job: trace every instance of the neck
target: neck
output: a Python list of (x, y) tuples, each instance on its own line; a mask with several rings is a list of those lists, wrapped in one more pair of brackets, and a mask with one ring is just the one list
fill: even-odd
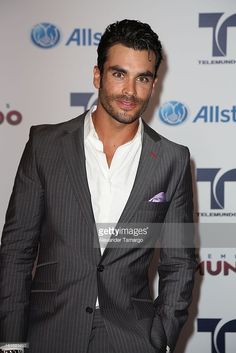
[(94, 126), (99, 138), (102, 142), (104, 146), (107, 145), (112, 146), (117, 148), (121, 145), (124, 144), (133, 139), (138, 129), (139, 123), (139, 119), (134, 122), (129, 124), (120, 123), (108, 115), (101, 112), (98, 107), (92, 115), (93, 122)]
[(98, 106), (96, 110), (92, 115), (93, 123), (96, 131), (99, 138), (103, 144), (104, 152), (106, 155), (107, 162), (109, 167), (110, 167), (113, 157), (118, 147), (128, 142), (133, 139), (137, 131), (139, 125), (139, 121), (137, 119), (135, 122), (128, 124), (120, 123), (114, 119)]

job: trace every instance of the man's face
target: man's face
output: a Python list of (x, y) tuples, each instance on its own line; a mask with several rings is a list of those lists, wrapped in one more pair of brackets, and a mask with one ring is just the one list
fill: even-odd
[(148, 52), (147, 50), (135, 50), (120, 44), (116, 44), (109, 49), (107, 59), (104, 65), (104, 68), (102, 76), (97, 66), (94, 69), (94, 84), (97, 89), (99, 89), (99, 108), (102, 109), (103, 113), (107, 114), (118, 122), (128, 124), (133, 122), (139, 118), (146, 108), (156, 81), (154, 78), (155, 74), (155, 67), (156, 59), (155, 55), (152, 51)]

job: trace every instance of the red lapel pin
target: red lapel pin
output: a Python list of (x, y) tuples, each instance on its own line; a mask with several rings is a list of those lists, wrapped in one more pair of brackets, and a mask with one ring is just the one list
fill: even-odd
[(157, 159), (157, 155), (156, 152), (152, 151), (151, 150), (150, 155), (151, 157)]

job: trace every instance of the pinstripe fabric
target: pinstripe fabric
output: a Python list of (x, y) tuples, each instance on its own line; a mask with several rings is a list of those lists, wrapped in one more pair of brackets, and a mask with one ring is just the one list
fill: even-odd
[[(153, 253), (152, 248), (106, 248), (101, 257), (94, 225), (94, 220), (86, 174), (83, 143), (83, 115), (68, 122), (55, 125), (42, 125), (31, 129), (30, 137), (20, 163), (7, 213), (2, 239), (0, 254), (0, 342), (19, 342), (30, 341), (29, 353), (69, 352), (74, 353), (87, 352), (92, 326), (94, 309), (97, 295), (109, 339), (113, 344), (116, 353), (161, 353), (167, 343), (174, 348), (180, 330), (187, 317), (187, 308), (190, 302), (195, 266), (194, 252), (190, 249), (161, 249), (161, 263), (159, 267), (160, 283), (160, 294), (154, 303), (151, 297), (148, 282), (148, 269)], [(161, 137), (144, 123), (143, 146), (139, 165), (134, 185), (119, 222), (145, 223), (160, 222), (192, 222), (192, 197), (188, 150)], [(181, 234), (176, 234), (176, 229), (166, 232), (165, 227), (159, 236), (164, 246), (168, 238), (174, 236), (185, 238), (192, 235), (186, 233), (183, 226)], [(149, 198), (164, 190), (168, 202), (160, 204), (148, 203)], [(38, 257), (36, 271), (32, 281), (31, 273), (38, 250)]]
[(93, 320), (92, 329), (89, 340), (89, 344), (87, 353), (115, 353), (115, 352), (109, 339), (106, 328), (104, 322), (104, 321), (101, 315), (100, 310), (96, 309), (94, 315)]

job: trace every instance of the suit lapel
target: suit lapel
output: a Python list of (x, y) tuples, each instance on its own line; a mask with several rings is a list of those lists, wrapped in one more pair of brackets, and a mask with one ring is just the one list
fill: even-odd
[(138, 207), (140, 203), (144, 196), (145, 192), (153, 178), (154, 173), (157, 167), (160, 156), (160, 139), (158, 134), (153, 134), (151, 129), (145, 124), (144, 127), (143, 143), (141, 155), (139, 164), (136, 176), (133, 187), (128, 200), (119, 220), (119, 224), (120, 223), (130, 222)]
[[(160, 138), (158, 134), (153, 130), (144, 122), (144, 129), (142, 150), (139, 164), (136, 176), (133, 187), (127, 202), (119, 220), (117, 225), (124, 223), (129, 223), (136, 212), (138, 208), (140, 203), (143, 199), (147, 188), (148, 188), (150, 183), (153, 179), (153, 175), (156, 174), (156, 169), (158, 166), (161, 155), (161, 147)], [(117, 249), (107, 247), (104, 251), (103, 256), (106, 256), (110, 252)]]
[(68, 132), (62, 139), (64, 157), (70, 181), (74, 190), (75, 195), (81, 207), (83, 213), (89, 226), (95, 229), (94, 225), (95, 225), (94, 215), (92, 210), (91, 197), (87, 180), (86, 166), (85, 164), (84, 141), (84, 116), (78, 119), (78, 127), (74, 130), (72, 132)]

